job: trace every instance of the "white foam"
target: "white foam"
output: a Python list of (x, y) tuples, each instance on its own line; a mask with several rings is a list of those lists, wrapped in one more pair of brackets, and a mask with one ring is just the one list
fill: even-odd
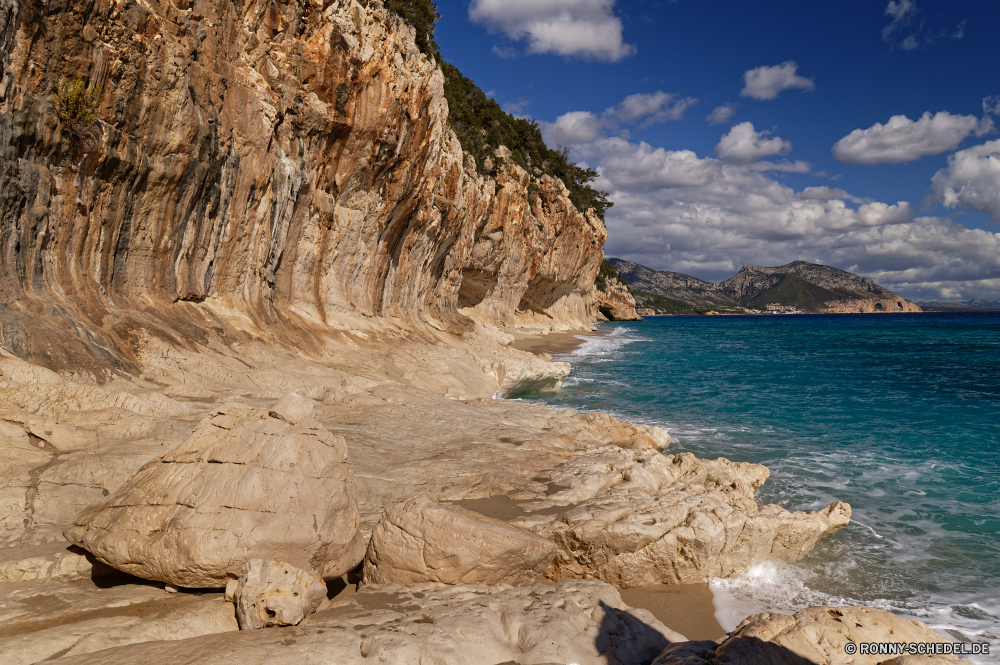
[[(791, 614), (807, 607), (828, 606), (866, 605), (894, 613), (908, 619), (920, 620), (947, 639), (990, 643), (992, 654), (1000, 653), (1000, 599), (990, 595), (971, 603), (952, 603), (949, 598), (930, 596), (899, 601), (880, 599), (863, 601), (825, 593), (811, 588), (806, 581), (813, 575), (806, 569), (798, 565), (776, 562), (765, 562), (752, 568), (744, 574), (731, 578), (710, 578), (709, 583), (712, 593), (716, 619), (723, 629), (731, 633), (744, 618), (764, 612)], [(964, 656), (967, 661), (976, 665), (984, 665), (994, 661), (982, 656)]]

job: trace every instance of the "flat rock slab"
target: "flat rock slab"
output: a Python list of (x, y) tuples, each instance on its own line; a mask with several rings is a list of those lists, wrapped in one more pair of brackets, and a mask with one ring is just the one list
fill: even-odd
[(904, 619), (885, 611), (863, 607), (821, 607), (808, 608), (792, 615), (764, 613), (748, 617), (720, 645), (713, 642), (693, 642), (671, 645), (652, 665), (950, 665), (969, 664), (955, 656), (897, 656), (881, 654), (847, 653), (844, 648), (847, 643), (944, 643), (949, 641), (921, 622)]
[(258, 665), (267, 662), (352, 665), (375, 663), (390, 665), (411, 665), (418, 663), (481, 665), (514, 662), (524, 665), (547, 663), (577, 663), (581, 665), (633, 664), (648, 663), (672, 643), (685, 638), (666, 627), (645, 610), (629, 609), (612, 586), (598, 581), (576, 581), (553, 585), (535, 585), (528, 587), (420, 584), (410, 586), (390, 585), (371, 587), (311, 616), (308, 625), (207, 636), (184, 641), (130, 646), (60, 661), (67, 665), (164, 664), (176, 665), (210, 662), (216, 665)]
[(103, 589), (81, 584), (50, 584), (6, 589), (0, 604), (0, 661), (6, 665), (27, 665), (62, 655), (85, 654), (114, 647), (144, 642), (183, 639), (207, 634), (238, 630), (233, 604), (222, 602), (222, 594), (165, 594), (161, 585), (124, 584)]
[(240, 575), (244, 563), (251, 558), (277, 559), (329, 579), (340, 577), (360, 563), (365, 546), (358, 528), (357, 494), (344, 437), (332, 434), (308, 415), (295, 424), (241, 404), (230, 404), (212, 412), (183, 444), (144, 466), (121, 489), (79, 515), (65, 536), (109, 565), (135, 576), (190, 588), (219, 588)]
[(385, 514), (374, 530), (365, 556), (363, 580), (370, 584), (437, 582), (448, 584), (479, 584), (494, 585), (505, 583), (519, 586), (537, 582), (556, 554), (556, 547), (552, 541), (498, 520), (488, 518), (456, 506), (438, 504), (424, 495), (385, 509)]

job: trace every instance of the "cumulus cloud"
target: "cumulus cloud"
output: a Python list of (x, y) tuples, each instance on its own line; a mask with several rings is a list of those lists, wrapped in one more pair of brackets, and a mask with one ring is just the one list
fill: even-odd
[(735, 106), (731, 104), (724, 104), (715, 108), (706, 119), (709, 124), (727, 124), (735, 114)]
[(995, 140), (957, 152), (948, 158), (948, 166), (938, 171), (932, 178), (932, 188), (934, 195), (948, 207), (960, 206), (971, 209), (986, 212), (994, 222), (1000, 222), (1000, 140)]
[(697, 99), (689, 97), (681, 98), (673, 94), (658, 91), (651, 94), (637, 93), (627, 97), (617, 105), (606, 110), (605, 117), (627, 124), (641, 121), (640, 127), (647, 127), (657, 123), (680, 120), (687, 108), (697, 103)]
[(806, 90), (812, 90), (815, 86), (812, 80), (797, 75), (797, 64), (791, 60), (780, 65), (772, 66), (763, 66), (744, 72), (744, 86), (740, 95), (760, 100), (768, 100), (775, 99), (783, 90), (796, 88)]
[(604, 252), (660, 269), (673, 270), (712, 280), (729, 277), (743, 264), (780, 265), (798, 259), (818, 261), (869, 276), (885, 286), (911, 298), (963, 297), (1000, 297), (1000, 235), (963, 227), (944, 217), (917, 217), (912, 205), (904, 201), (890, 203), (859, 199), (840, 189), (816, 185), (798, 191), (753, 168), (755, 164), (743, 165), (698, 155), (691, 151), (672, 151), (611, 136), (575, 146), (573, 155), (598, 169), (600, 176), (594, 185), (610, 194), (616, 205), (607, 212), (609, 238)]
[(613, 14), (615, 0), (473, 0), (469, 8), (469, 16), (472, 21), (483, 24), (492, 31), (502, 33), (514, 40), (527, 40), (530, 53), (554, 53), (560, 55), (610, 61), (618, 61), (634, 53), (636, 48), (623, 41), (621, 20)]
[(658, 123), (680, 120), (687, 108), (697, 103), (697, 99), (689, 97), (682, 98), (674, 94), (658, 91), (654, 93), (637, 93), (629, 96), (616, 105), (608, 108), (600, 115), (584, 111), (569, 112), (559, 117), (552, 123), (541, 123), (544, 137), (549, 144), (566, 145), (589, 142), (610, 132), (627, 135), (627, 131), (622, 128), (626, 126), (636, 126), (645, 128)]
[(1000, 115), (1000, 96), (987, 96), (982, 101), (984, 115)]
[(544, 128), (546, 141), (550, 144), (561, 145), (569, 145), (593, 141), (601, 135), (602, 131), (600, 119), (592, 113), (584, 111), (566, 113), (557, 118), (555, 122), (546, 124)]
[(893, 116), (885, 125), (877, 123), (866, 129), (856, 129), (836, 143), (833, 148), (833, 154), (840, 161), (859, 164), (900, 163), (916, 160), (923, 157), (953, 150), (967, 137), (972, 134), (980, 136), (993, 130), (993, 122), (988, 116), (980, 119), (973, 116), (953, 115), (947, 112), (940, 112), (933, 115), (926, 111), (920, 119), (913, 121), (902, 115)]
[(778, 137), (765, 138), (769, 132), (757, 132), (751, 122), (744, 122), (732, 127), (730, 131), (722, 137), (715, 149), (716, 155), (725, 161), (737, 164), (748, 164), (758, 161), (763, 157), (787, 153), (792, 147), (791, 143), (783, 140)]

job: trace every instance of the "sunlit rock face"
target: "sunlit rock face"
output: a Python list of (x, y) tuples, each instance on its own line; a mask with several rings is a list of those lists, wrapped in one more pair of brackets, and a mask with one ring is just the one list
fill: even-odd
[[(3, 152), (0, 251), (2, 343), (23, 358), (54, 368), (70, 368), (105, 380), (117, 372), (135, 372), (144, 340), (157, 336), (177, 345), (201, 344), (220, 335), (274, 333), (278, 342), (315, 347), (329, 327), (462, 332), (478, 322), (553, 329), (585, 326), (597, 318), (593, 283), (606, 233), (602, 220), (574, 209), (561, 182), (529, 174), (498, 153), (494, 178), (478, 175), (449, 128), (441, 71), (414, 45), (412, 29), (375, 2), (286, 3), (255, 0), (242, 4), (222, 0), (125, 2), (71, 0), (53, 4), (5, 2), (0, 13), (0, 148)], [(60, 116), (61, 86), (80, 78), (93, 88), (93, 120)]]

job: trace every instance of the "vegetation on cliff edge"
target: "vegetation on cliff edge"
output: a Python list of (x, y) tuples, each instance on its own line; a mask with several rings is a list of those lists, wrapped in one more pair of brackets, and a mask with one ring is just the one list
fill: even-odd
[(601, 265), (595, 281), (595, 285), (598, 290), (602, 292), (607, 292), (608, 281), (618, 281), (624, 286), (629, 293), (633, 293), (632, 289), (622, 277), (615, 267), (606, 260), (604, 260)]
[(489, 160), (497, 147), (504, 146), (510, 149), (512, 160), (533, 176), (546, 174), (561, 180), (567, 188), (571, 202), (581, 211), (592, 207), (602, 220), (605, 212), (613, 203), (607, 199), (607, 193), (595, 189), (589, 185), (599, 174), (592, 169), (581, 167), (569, 161), (567, 149), (553, 150), (544, 143), (538, 123), (530, 119), (518, 118), (504, 112), (498, 103), (487, 97), (472, 80), (462, 75), (456, 67), (442, 61), (433, 34), (434, 26), (439, 16), (433, 0), (383, 0), (385, 7), (398, 15), (416, 29), (416, 42), (423, 52), (440, 61), (445, 80), (444, 92), (449, 105), (449, 120), (465, 151), (473, 156), (478, 171), (492, 175), (496, 173), (494, 165)]

